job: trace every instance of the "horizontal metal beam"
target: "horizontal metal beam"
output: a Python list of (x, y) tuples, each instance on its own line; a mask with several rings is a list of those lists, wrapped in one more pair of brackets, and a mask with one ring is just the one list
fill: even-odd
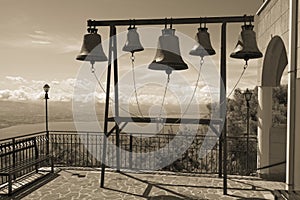
[(112, 117), (108, 118), (109, 123), (110, 122), (118, 122), (116, 123), (126, 122), (147, 123), (156, 123), (160, 122), (170, 124), (199, 124), (210, 125), (210, 123), (215, 124), (221, 124), (222, 122), (222, 120), (218, 119), (199, 119), (185, 118), (179, 119), (181, 118), (161, 118), (161, 121), (158, 121), (157, 118), (143, 117), (145, 118), (133, 117)]
[(249, 16), (245, 15), (243, 16), (239, 16), (217, 17), (210, 17), (188, 18), (176, 18), (154, 19), (144, 19), (122, 20), (102, 20), (104, 21), (88, 20), (87, 22), (87, 26), (119, 26), (140, 25), (155, 25), (176, 24), (189, 24), (210, 23), (233, 23), (250, 22), (254, 22), (254, 16)]

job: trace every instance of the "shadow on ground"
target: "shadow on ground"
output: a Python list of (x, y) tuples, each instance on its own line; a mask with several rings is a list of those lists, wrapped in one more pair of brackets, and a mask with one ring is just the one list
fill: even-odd
[(60, 176), (56, 173), (49, 173), (49, 174), (44, 177), (43, 177), (38, 180), (31, 183), (27, 185), (23, 188), (17, 191), (12, 195), (11, 196), (7, 195), (0, 195), (0, 199), (3, 200), (18, 200), (23, 198), (40, 188), (52, 181), (58, 177)]

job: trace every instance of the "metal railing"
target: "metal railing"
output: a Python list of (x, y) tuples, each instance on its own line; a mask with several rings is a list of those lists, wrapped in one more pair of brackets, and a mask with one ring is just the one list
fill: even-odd
[[(121, 162), (121, 169), (144, 170), (154, 169), (159, 166), (161, 170), (180, 172), (203, 173), (218, 173), (219, 159), (218, 138), (213, 136), (181, 134), (157, 134), (153, 135), (144, 133), (142, 134), (132, 134), (122, 133), (120, 136), (120, 146), (121, 152), (120, 156)], [(50, 146), (50, 153), (53, 157), (55, 166), (86, 167), (100, 167), (102, 154), (103, 142), (102, 144), (104, 134), (102, 132), (74, 131), (50, 131), (50, 136), (49, 140)], [(7, 154), (8, 151), (13, 151), (20, 145), (26, 145), (26, 138), (34, 139), (37, 143), (39, 154), (45, 154), (47, 145), (46, 131), (33, 134), (1, 140), (0, 141), (0, 170), (8, 166), (12, 166), (21, 159), (25, 159), (33, 155), (29, 150), (19, 151), (12, 154)], [(246, 137), (227, 137), (228, 149), (228, 174), (245, 174), (247, 153), (246, 144)], [(116, 168), (116, 135), (112, 133), (108, 140), (106, 165), (112, 168)], [(257, 165), (257, 139), (251, 136), (249, 141), (248, 164), (249, 172), (255, 172)], [(185, 151), (175, 158), (174, 153), (181, 151), (180, 147), (189, 145)], [(8, 182), (5, 177), (1, 177), (0, 184)], [(161, 150), (159, 155), (153, 152)], [(190, 144), (183, 143), (190, 140)], [(180, 138), (175, 141), (174, 137)]]
[[(26, 160), (34, 159), (37, 155), (41, 155), (46, 154), (46, 147), (47, 141), (46, 132), (38, 132), (22, 136), (14, 137), (6, 139), (0, 139), (0, 173), (4, 169), (12, 167), (16, 167), (20, 163)], [(34, 170), (33, 165), (31, 168), (25, 169), (16, 174), (15, 177), (16, 178), (20, 177)], [(0, 185), (8, 181), (8, 177), (4, 176), (0, 176)]]

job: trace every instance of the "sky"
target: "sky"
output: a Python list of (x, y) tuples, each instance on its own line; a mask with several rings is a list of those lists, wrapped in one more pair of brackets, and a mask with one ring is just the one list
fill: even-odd
[[(196, 17), (231, 16), (254, 15), (263, 2), (262, 0), (163, 0), (153, 0), (149, 1), (143, 0), (89, 0), (85, 1), (73, 0), (28, 0), (24, 1), (12, 0), (0, 0), (0, 57), (0, 99), (9, 100), (37, 100), (43, 97), (42, 87), (46, 83), (50, 84), (50, 94), (53, 100), (62, 101), (68, 101), (74, 98), (74, 87), (84, 67), (88, 67), (75, 59), (81, 47), (83, 35), (86, 34), (86, 20), (91, 19), (99, 20), (122, 19), (159, 18), (171, 17), (175, 18)], [(147, 31), (146, 27), (138, 27), (142, 43), (147, 44), (152, 41), (152, 48), (136, 55), (136, 60), (137, 67), (137, 85), (140, 89), (139, 94), (140, 98), (151, 103), (154, 99), (161, 98), (164, 81), (164, 77), (156, 72), (158, 81), (162, 79), (159, 92), (155, 93), (155, 88), (153, 84), (148, 87), (144, 81), (151, 72), (146, 70), (148, 64), (154, 59), (159, 31), (164, 27), (156, 26), (151, 29), (155, 38), (146, 38)], [(227, 53), (228, 91), (230, 91), (242, 71), (244, 64), (242, 60), (235, 60), (228, 57), (236, 44), (241, 24), (228, 24)], [(217, 73), (220, 59), (220, 25), (208, 25), (212, 43), (217, 53), (203, 65), (214, 65)], [(250, 61), (249, 66), (238, 87), (243, 88), (254, 88), (257, 80), (257, 61)], [(124, 90), (132, 85), (129, 55), (124, 54), (120, 58), (120, 72), (123, 82)], [(181, 44), (188, 46), (184, 41), (184, 36), (193, 40), (199, 25), (174, 25)], [(189, 87), (181, 89), (179, 95), (184, 95), (187, 91), (191, 92), (197, 77), (192, 69), (178, 77), (187, 80)], [(207, 88), (205, 77), (201, 77), (202, 83), (196, 95), (199, 98), (205, 98), (208, 94), (204, 94)], [(98, 32), (101, 34), (103, 42), (107, 42), (108, 36), (108, 27), (100, 27)], [(101, 82), (105, 86), (105, 72), (102, 68), (98, 73)], [(121, 27), (116, 30), (125, 38), (127, 27)], [(94, 93), (99, 100), (104, 100), (103, 92), (99, 91)], [(173, 87), (179, 88), (182, 82), (173, 83)], [(181, 51), (185, 50), (192, 47), (181, 47)], [(93, 79), (92, 75), (84, 78)], [(187, 94), (184, 99), (190, 98)], [(122, 42), (118, 46), (123, 47)], [(107, 48), (103, 50), (107, 53)], [(132, 92), (128, 95), (132, 97)]]

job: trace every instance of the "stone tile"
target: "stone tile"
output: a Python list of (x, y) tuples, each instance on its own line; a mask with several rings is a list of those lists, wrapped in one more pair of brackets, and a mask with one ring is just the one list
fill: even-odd
[[(71, 172), (86, 175), (83, 179), (73, 175), (63, 170), (58, 174), (61, 175), (54, 180), (38, 189), (24, 198), (25, 200), (50, 199), (93, 199), (116, 200), (120, 199), (129, 200), (151, 199), (155, 200), (162, 199), (221, 199), (256, 198), (268, 198), (272, 196), (271, 191), (275, 189), (284, 189), (284, 183), (276, 182), (264, 181), (258, 178), (252, 179), (248, 177), (243, 177), (233, 176), (228, 179), (228, 195), (224, 197), (222, 188), (223, 184), (223, 180), (212, 175), (177, 176), (173, 174), (164, 175), (160, 174), (144, 174), (128, 173), (122, 174), (111, 172), (106, 172), (105, 189), (99, 187), (99, 182), (100, 172), (88, 171), (83, 171)], [(149, 188), (147, 182), (153, 186)], [(145, 191), (147, 187), (150, 191)]]

